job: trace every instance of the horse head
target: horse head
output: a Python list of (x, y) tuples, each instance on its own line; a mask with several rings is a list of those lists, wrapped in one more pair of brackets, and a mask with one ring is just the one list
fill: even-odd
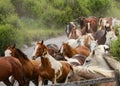
[(5, 51), (5, 56), (12, 56), (16, 58), (21, 59), (28, 60), (27, 56), (19, 49), (17, 48), (16, 47), (15, 43), (13, 46), (9, 46)]
[(69, 22), (66, 26), (66, 27), (65, 31), (68, 37), (70, 33), (73, 28), (76, 28), (76, 24), (75, 26), (74, 22)]
[(118, 39), (117, 36), (116, 36), (114, 31), (110, 31), (106, 33), (106, 40), (105, 44), (109, 46), (110, 46), (111, 42)]
[(44, 45), (44, 41), (42, 39), (41, 43), (40, 41), (36, 43), (32, 57), (32, 59), (35, 59), (39, 57), (40, 56), (44, 56), (48, 51), (47, 47)]
[(7, 46), (7, 47), (4, 53), (5, 53), (5, 56), (11, 56), (12, 52), (13, 51), (14, 51), (16, 44), (11, 45), (13, 46)]

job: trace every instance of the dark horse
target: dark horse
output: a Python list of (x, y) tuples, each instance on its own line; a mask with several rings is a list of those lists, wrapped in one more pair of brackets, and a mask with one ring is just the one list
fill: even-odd
[(95, 34), (93, 34), (94, 39), (97, 40), (98, 45), (103, 44), (105, 44), (106, 40), (106, 36), (107, 32), (106, 30), (97, 30), (99, 31), (95, 32)]
[(9, 77), (12, 76), (18, 81), (19, 85), (20, 86), (25, 86), (25, 83), (24, 78), (22, 65), (19, 60), (11, 56), (6, 56), (4, 57), (0, 57), (0, 81), (2, 81), (8, 86), (13, 86), (11, 82), (9, 81)]

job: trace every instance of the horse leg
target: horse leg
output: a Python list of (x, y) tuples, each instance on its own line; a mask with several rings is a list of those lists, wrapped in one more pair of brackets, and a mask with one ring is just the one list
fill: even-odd
[(36, 86), (38, 86), (38, 79), (34, 79), (36, 80), (32, 81), (35, 85)]
[(14, 85), (15, 85), (17, 81), (16, 82), (15, 78), (12, 76), (11, 75), (9, 79), (13, 86)]
[(42, 86), (43, 82), (43, 80), (41, 76), (39, 76), (38, 81), (39, 82), (38, 86)]
[(48, 85), (48, 80), (44, 80), (43, 84), (46, 85)]
[(25, 80), (26, 84), (25, 86), (29, 86), (30, 81), (27, 79)]
[(10, 83), (9, 79), (7, 79), (3, 81), (7, 86), (13, 86), (11, 82)]
[(52, 84), (56, 84), (56, 82), (57, 82), (55, 77), (53, 78), (52, 79)]

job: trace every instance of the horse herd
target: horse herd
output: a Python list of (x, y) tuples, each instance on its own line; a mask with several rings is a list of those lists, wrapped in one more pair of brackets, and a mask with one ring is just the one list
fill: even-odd
[[(98, 19), (93, 16), (92, 16), (84, 18), (85, 17), (80, 17), (75, 21), (77, 22), (69, 22), (66, 26), (66, 30), (65, 28), (66, 35), (68, 38), (60, 47), (55, 44), (50, 44), (46, 45), (43, 40), (36, 42), (32, 56), (32, 59), (28, 58), (20, 49), (16, 48), (15, 44), (8, 46), (5, 51), (5, 56), (1, 57), (0, 60), (0, 71), (1, 69), (0, 76), (0, 81), (2, 81), (8, 86), (14, 86), (15, 82), (17, 81), (19, 85), (20, 86), (29, 86), (30, 81), (32, 81), (35, 85), (36, 86), (40, 86), (48, 84), (48, 80), (52, 82), (52, 84), (70, 82), (83, 80), (90, 79), (94, 79), (104, 77), (114, 77), (115, 75), (114, 70), (116, 69), (120, 70), (120, 63), (117, 61), (110, 55), (109, 50), (112, 41), (117, 40), (117, 36), (114, 28), (115, 26), (120, 24), (120, 22), (118, 19), (114, 18), (99, 17)], [(114, 86), (116, 82), (106, 82), (108, 83), (95, 84), (94, 86)]]

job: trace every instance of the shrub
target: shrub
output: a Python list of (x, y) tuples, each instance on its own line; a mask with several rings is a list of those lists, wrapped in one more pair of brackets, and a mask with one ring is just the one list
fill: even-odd
[(3, 54), (6, 46), (11, 44), (15, 42), (14, 38), (15, 36), (15, 31), (11, 25), (0, 25), (0, 54)]
[(112, 42), (110, 49), (111, 52), (114, 57), (118, 57), (116, 59), (120, 60), (120, 35), (119, 35), (117, 40)]
[(3, 55), (4, 51), (6, 47), (6, 46), (11, 45), (13, 45), (15, 43), (20, 49), (23, 45), (24, 44), (30, 45), (30, 41), (31, 41), (30, 37), (28, 37), (29, 33), (28, 35), (24, 30), (24, 34), (22, 30), (14, 29), (14, 27), (12, 25), (8, 24), (4, 25), (0, 25), (0, 55)]

